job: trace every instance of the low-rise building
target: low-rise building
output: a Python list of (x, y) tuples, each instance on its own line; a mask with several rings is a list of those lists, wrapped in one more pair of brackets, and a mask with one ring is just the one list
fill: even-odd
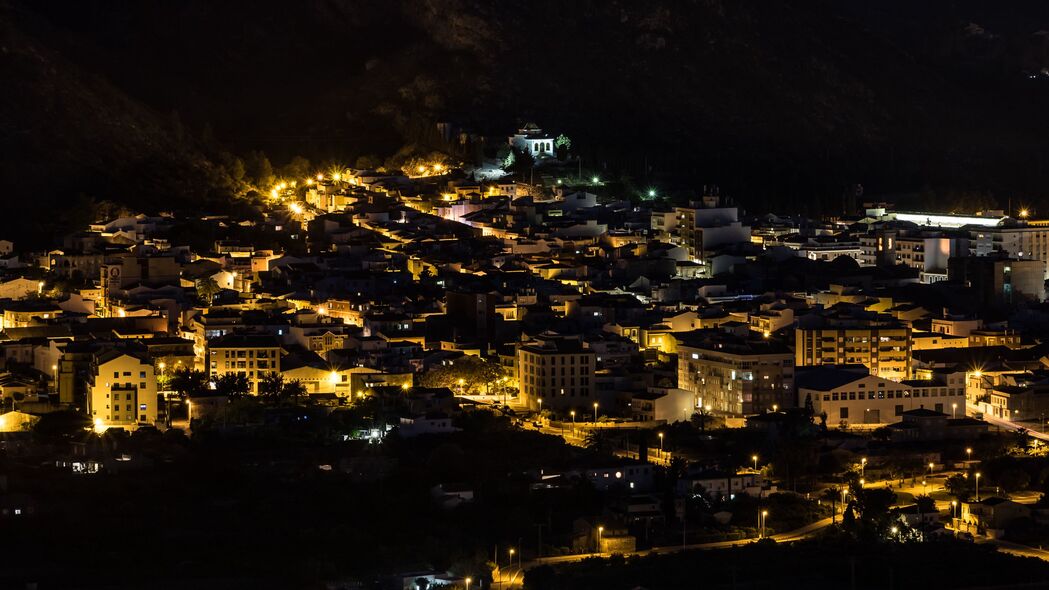
[(886, 424), (900, 421), (906, 411), (920, 409), (927, 409), (937, 412), (956, 412), (960, 408), (964, 416), (965, 400), (965, 373), (950, 374), (942, 381), (895, 381), (872, 375), (861, 365), (853, 365), (829, 366), (800, 370), (797, 375), (798, 391), (798, 403), (802, 405), (810, 404), (817, 415), (826, 414), (828, 423), (846, 426), (860, 424)]

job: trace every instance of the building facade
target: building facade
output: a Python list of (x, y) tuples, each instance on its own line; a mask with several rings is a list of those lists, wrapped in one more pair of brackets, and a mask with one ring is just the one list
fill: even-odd
[(517, 347), (518, 376), (521, 400), (529, 409), (536, 410), (546, 409), (563, 412), (573, 409), (582, 410), (585, 417), (595, 401), (595, 385), (596, 353), (580, 339), (564, 337), (541, 337), (534, 341)]
[(156, 424), (158, 407), (156, 378), (152, 361), (117, 350), (111, 350), (96, 356), (88, 382), (87, 411), (97, 431), (115, 428), (133, 430), (143, 426), (150, 426)]
[(280, 372), (282, 348), (278, 339), (272, 335), (238, 334), (231, 334), (208, 341), (208, 375), (216, 377), (231, 373), (246, 376), (249, 383), (249, 393), (258, 395), (260, 382), (268, 375)]
[(726, 337), (684, 339), (678, 345), (678, 388), (693, 392), (696, 407), (710, 407), (712, 411), (734, 415), (754, 414), (774, 407), (785, 408), (794, 406), (794, 357), (783, 344), (766, 340), (752, 341)]

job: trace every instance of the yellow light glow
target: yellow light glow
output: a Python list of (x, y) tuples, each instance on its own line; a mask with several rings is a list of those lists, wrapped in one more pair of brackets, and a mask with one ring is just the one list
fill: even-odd
[(127, 316), (126, 311), (126, 310), (122, 308), (119, 308), (118, 311), (118, 316), (122, 318)]
[(323, 306), (322, 306), (317, 309), (317, 313), (321, 315), (326, 315), (327, 313), (327, 308)]
[(95, 433), (101, 433), (105, 431), (106, 427), (103, 420), (100, 418), (95, 418), (93, 424)]
[(305, 183), (306, 181), (307, 186), (312, 186), (312, 185), (314, 181), (311, 177), (310, 179), (306, 179)]
[(419, 165), (417, 168), (417, 172), (421, 174), (425, 172), (426, 171), (426, 167), (422, 165)]
[(972, 375), (977, 378), (981, 378), (982, 376), (982, 371), (978, 370), (974, 371), (973, 371)]
[(297, 203), (293, 203), (290, 205), (290, 209), (293, 213), (297, 214), (301, 214), (303, 211), (302, 206)]
[(443, 168), (443, 167), (440, 163), (434, 165), (433, 167), (435, 171), (440, 172)]
[(333, 176), (333, 180), (338, 181), (340, 181), (342, 175), (339, 173), (334, 173)]
[(337, 371), (332, 371), (329, 376), (329, 379), (332, 384), (336, 384), (340, 381), (340, 377)]
[(316, 176), (316, 180), (319, 181), (323, 181), (324, 177), (325, 176), (321, 173), (318, 173)]
[(273, 198), (277, 198), (278, 197), (278, 193), (277, 189), (272, 189), (270, 192), (270, 196)]
[(401, 387), (402, 389), (402, 390), (406, 391), (410, 389), (410, 385), (407, 383), (403, 383)]
[(1019, 212), (1019, 216), (1023, 218), (1025, 218), (1029, 215), (1029, 211), (1025, 208), (1026, 209), (1021, 209)]

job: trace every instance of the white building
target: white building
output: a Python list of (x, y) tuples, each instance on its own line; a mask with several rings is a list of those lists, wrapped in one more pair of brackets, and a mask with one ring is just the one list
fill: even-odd
[(545, 133), (537, 126), (533, 123), (528, 123), (508, 140), (509, 145), (521, 152), (527, 153), (536, 159), (553, 156), (555, 149), (554, 145), (555, 139), (552, 135)]
[(861, 364), (818, 367), (800, 372), (796, 375), (799, 407), (811, 403), (816, 415), (826, 414), (828, 425), (885, 424), (900, 422), (903, 412), (916, 409), (927, 409), (947, 414), (965, 416), (965, 373), (948, 374), (944, 381), (927, 381), (917, 380), (895, 381), (872, 375)]

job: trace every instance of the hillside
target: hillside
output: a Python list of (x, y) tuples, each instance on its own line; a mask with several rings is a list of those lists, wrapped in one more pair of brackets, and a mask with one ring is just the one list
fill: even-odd
[[(950, 204), (970, 195), (1036, 200), (1046, 196), (1045, 102), (1049, 79), (1037, 73), (1049, 65), (1049, 13), (1039, 2), (1014, 2), (1007, 9), (1026, 13), (1027, 19), (1003, 19), (1006, 9), (979, 2), (911, 3), (719, 1), (594, 2), (445, 0), (349, 0), (149, 3), (90, 0), (69, 5), (10, 0), (4, 21), (1, 77), (14, 92), (0, 95), (0, 157), (14, 193), (51, 206), (81, 194), (147, 208), (169, 203), (223, 202), (227, 189), (221, 168), (212, 164), (219, 146), (239, 153), (263, 148), (276, 163), (301, 154), (315, 161), (389, 155), (406, 143), (440, 144), (434, 124), (443, 120), (465, 130), (499, 136), (526, 119), (569, 134), (588, 166), (666, 187), (716, 182), (750, 209), (835, 210), (844, 185), (863, 182), (869, 193), (919, 193), (923, 204)], [(186, 139), (204, 135), (212, 128), (218, 143)]]

